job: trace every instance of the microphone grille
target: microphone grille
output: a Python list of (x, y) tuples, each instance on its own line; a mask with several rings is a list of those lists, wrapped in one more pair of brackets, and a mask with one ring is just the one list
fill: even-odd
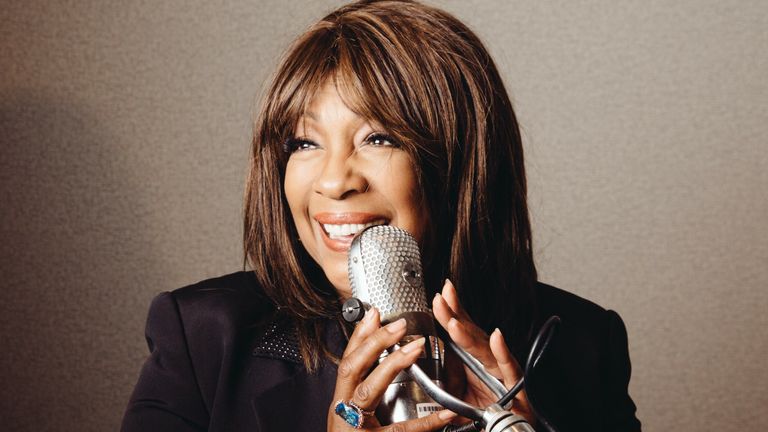
[(423, 282), (420, 255), (417, 241), (406, 231), (389, 225), (380, 225), (366, 229), (355, 238), (350, 249), (348, 263), (350, 283), (353, 296), (379, 309), (383, 321), (406, 312), (429, 312)]

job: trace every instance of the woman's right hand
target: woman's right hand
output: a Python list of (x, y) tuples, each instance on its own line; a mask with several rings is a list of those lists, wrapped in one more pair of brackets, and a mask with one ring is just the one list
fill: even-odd
[[(352, 402), (364, 411), (374, 411), (388, 386), (394, 379), (398, 373), (415, 362), (421, 353), (425, 339), (421, 338), (411, 342), (388, 355), (381, 363), (368, 373), (383, 351), (397, 343), (402, 339), (406, 331), (406, 321), (402, 319), (381, 327), (379, 313), (375, 308), (371, 308), (353, 332), (339, 364), (333, 402), (329, 409), (327, 427), (328, 432), (351, 431), (355, 429), (334, 412), (337, 401)], [(421, 432), (434, 431), (448, 424), (456, 415), (447, 409), (425, 417), (406, 421), (382, 427), (374, 415), (366, 415), (361, 430), (400, 432)]]

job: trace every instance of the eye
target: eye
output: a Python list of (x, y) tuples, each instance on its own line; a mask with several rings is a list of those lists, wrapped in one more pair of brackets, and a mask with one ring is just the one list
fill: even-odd
[(368, 145), (376, 147), (400, 147), (400, 145), (394, 138), (387, 134), (378, 132), (375, 132), (367, 136), (363, 143), (364, 145)]
[(289, 138), (284, 142), (283, 147), (284, 152), (290, 155), (296, 152), (306, 151), (315, 149), (319, 147), (318, 144), (308, 139), (298, 137), (294, 138)]

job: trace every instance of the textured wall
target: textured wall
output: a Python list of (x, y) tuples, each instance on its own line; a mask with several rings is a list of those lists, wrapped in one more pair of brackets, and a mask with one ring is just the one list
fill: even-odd
[[(306, 26), (337, 2), (232, 2), (5, 1), (0, 6), (0, 263), (3, 285), (0, 294), (0, 423), (6, 431), (115, 430), (146, 352), (142, 331), (148, 303), (157, 292), (241, 268), (240, 221), (251, 111), (280, 51)], [(503, 72), (521, 118), (528, 154), (537, 257), (543, 279), (620, 311), (628, 326), (634, 369), (631, 390), (647, 430), (755, 430), (768, 428), (764, 410), (768, 403), (768, 339), (761, 333), (768, 323), (768, 227), (768, 173), (768, 3), (756, 0), (637, 2), (610, 1), (550, 2), (445, 0), (436, 3), (463, 18), (486, 40)]]

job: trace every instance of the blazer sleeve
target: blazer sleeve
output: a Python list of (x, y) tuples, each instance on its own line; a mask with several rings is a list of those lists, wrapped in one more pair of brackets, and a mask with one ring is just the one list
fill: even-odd
[(631, 365), (628, 350), (627, 332), (623, 321), (616, 312), (608, 310), (608, 328), (607, 341), (608, 345), (606, 369), (607, 378), (604, 382), (605, 388), (603, 394), (605, 398), (603, 406), (607, 407), (604, 413), (605, 424), (602, 430), (611, 431), (637, 432), (641, 430), (641, 425), (636, 416), (636, 407), (628, 392), (628, 388), (631, 372)]
[(135, 432), (172, 431), (187, 432), (207, 430), (209, 414), (202, 398), (189, 352), (182, 321), (174, 295), (167, 292), (157, 296), (151, 304), (146, 325), (146, 337), (150, 354), (143, 367), (125, 413), (121, 429), (122, 432)]

